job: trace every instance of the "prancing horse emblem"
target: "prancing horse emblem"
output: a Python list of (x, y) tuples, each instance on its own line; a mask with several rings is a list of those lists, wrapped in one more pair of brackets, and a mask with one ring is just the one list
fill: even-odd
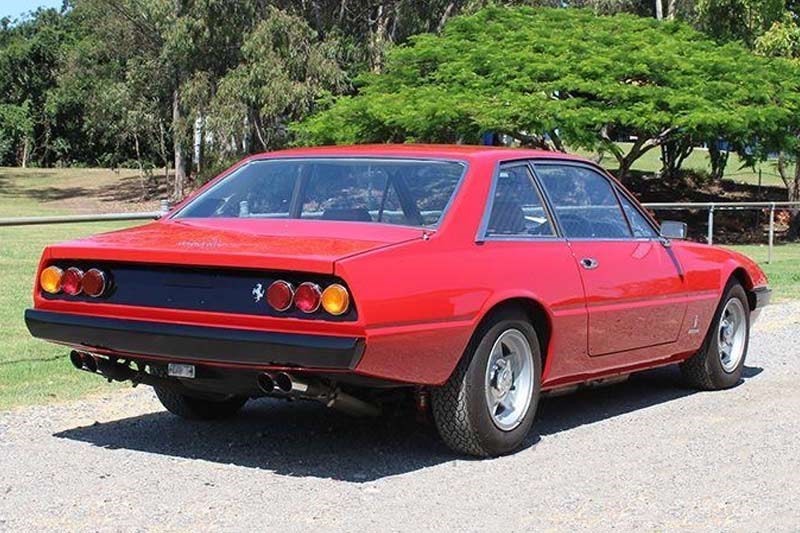
[(698, 315), (694, 315), (694, 320), (692, 326), (688, 329), (688, 334), (697, 334), (700, 332), (699, 325), (699, 319)]
[(263, 299), (265, 293), (263, 287), (261, 283), (259, 283), (253, 288), (252, 292), (252, 296), (253, 294), (256, 303), (257, 303)]

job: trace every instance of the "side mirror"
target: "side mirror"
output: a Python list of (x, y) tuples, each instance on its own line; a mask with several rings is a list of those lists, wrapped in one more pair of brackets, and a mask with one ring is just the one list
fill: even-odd
[(662, 238), (681, 240), (686, 239), (688, 234), (688, 228), (686, 223), (677, 221), (662, 221), (660, 228), (660, 234)]

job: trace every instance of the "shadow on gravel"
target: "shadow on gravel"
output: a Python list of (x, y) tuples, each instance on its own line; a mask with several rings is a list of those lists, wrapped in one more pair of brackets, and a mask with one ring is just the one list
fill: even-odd
[[(432, 424), (421, 423), (411, 414), (386, 416), (376, 420), (354, 419), (311, 402), (292, 402), (264, 399), (249, 403), (237, 419), (221, 422), (191, 422), (160, 412), (59, 432), (56, 437), (86, 442), (109, 449), (126, 449), (169, 456), (210, 461), (272, 471), (282, 475), (327, 478), (352, 482), (365, 482), (401, 474), (452, 461), (456, 458), (440, 441)], [(636, 375), (623, 384), (542, 400), (537, 421), (523, 448), (533, 447), (540, 438), (694, 394), (694, 390), (683, 387), (676, 368), (664, 368)], [(760, 374), (761, 368), (745, 367), (745, 379)]]

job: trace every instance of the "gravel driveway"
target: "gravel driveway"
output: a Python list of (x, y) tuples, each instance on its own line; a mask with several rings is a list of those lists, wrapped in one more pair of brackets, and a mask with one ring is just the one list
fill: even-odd
[(0, 530), (124, 531), (222, 530), (348, 531), (457, 529), (471, 531), (594, 530), (799, 530), (800, 523), (800, 375), (797, 362), (800, 342), (800, 302), (768, 307), (754, 332), (743, 384), (727, 392), (699, 393), (682, 388), (675, 368), (651, 371), (620, 385), (544, 401), (538, 422), (524, 448), (514, 455), (493, 460), (467, 460), (454, 457), (439, 442), (433, 429), (406, 416), (359, 422), (311, 403), (252, 402), (236, 421), (217, 423), (185, 422), (164, 413), (147, 387), (72, 403), (0, 413)]

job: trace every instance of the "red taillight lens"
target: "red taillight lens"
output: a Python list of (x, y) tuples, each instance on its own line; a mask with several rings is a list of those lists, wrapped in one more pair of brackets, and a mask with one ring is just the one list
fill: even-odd
[(295, 306), (304, 313), (313, 313), (319, 308), (321, 300), (321, 289), (317, 284), (310, 282), (305, 282), (300, 285), (295, 292), (294, 297)]
[(277, 280), (270, 285), (267, 291), (267, 302), (275, 310), (280, 312), (288, 310), (291, 306), (294, 299), (294, 290), (291, 284), (282, 280)]
[(102, 296), (107, 287), (107, 277), (103, 271), (93, 268), (86, 272), (83, 276), (81, 285), (83, 293), (91, 297), (95, 297), (96, 298)]
[(65, 272), (62, 279), (62, 289), (64, 293), (74, 296), (80, 294), (82, 291), (82, 282), (84, 275), (83, 271), (76, 267), (70, 267)]

